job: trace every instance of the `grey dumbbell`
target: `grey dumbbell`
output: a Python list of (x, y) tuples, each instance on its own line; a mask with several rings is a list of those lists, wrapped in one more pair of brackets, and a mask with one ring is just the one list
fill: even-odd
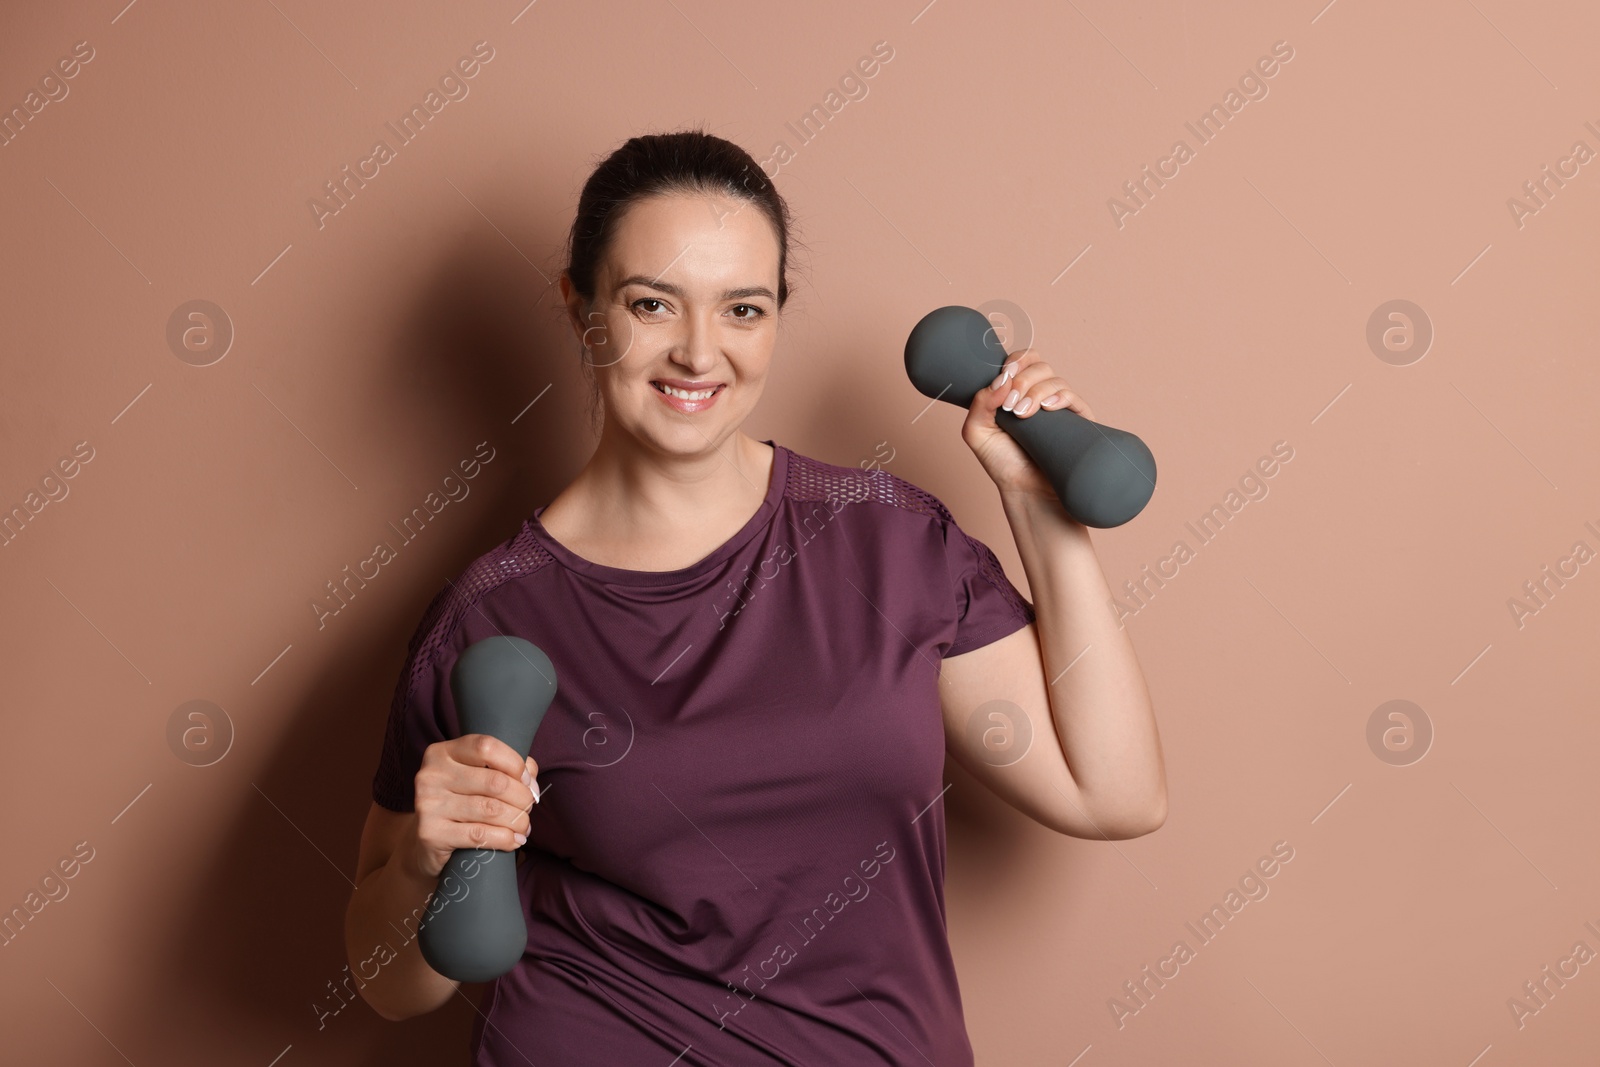
[[(1117, 527), (1142, 511), (1155, 489), (1156, 469), (1151, 451), (1136, 435), (1083, 418), (1075, 412), (1064, 409), (1039, 411), (1024, 419), (999, 408), (994, 413), (996, 425), (1012, 436), (1047, 476), (1068, 514), (1083, 525), (1099, 528)], [(951, 304), (928, 313), (913, 327), (905, 347), (905, 367), (912, 382), (923, 395), (968, 408), (976, 395), (996, 378), (1007, 357), (988, 319), (976, 309)]]
[[(418, 931), (421, 952), (431, 968), (446, 977), (465, 982), (485, 982), (511, 971), (526, 950), (527, 930), (519, 896), (514, 853), (488, 849), (457, 849), (447, 861)], [(535, 733), (556, 692), (556, 675), (550, 660), (540, 649), (522, 638), (498, 635), (475, 641), (460, 654), (450, 679), (462, 734), (491, 734), (524, 757), (529, 753)]]

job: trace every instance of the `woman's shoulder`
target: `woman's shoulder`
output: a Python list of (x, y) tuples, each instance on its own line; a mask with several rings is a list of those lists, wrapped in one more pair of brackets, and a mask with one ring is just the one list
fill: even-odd
[(952, 515), (944, 503), (934, 494), (884, 466), (895, 457), (891, 447), (886, 458), (881, 450), (886, 443), (881, 443), (873, 457), (859, 461), (855, 467), (835, 464), (789, 449), (789, 466), (784, 495), (792, 501), (827, 501), (837, 508), (845, 504), (878, 505), (867, 510), (871, 513), (887, 507), (894, 513), (920, 516), (941, 522), (952, 521)]
[(453, 578), (447, 577), (424, 610), (415, 628), (408, 647), (408, 660), (428, 662), (438, 650), (448, 645), (464, 619), (489, 598), (512, 583), (533, 575), (552, 564), (554, 559), (533, 534), (530, 522), (524, 520), (516, 532), (473, 559)]

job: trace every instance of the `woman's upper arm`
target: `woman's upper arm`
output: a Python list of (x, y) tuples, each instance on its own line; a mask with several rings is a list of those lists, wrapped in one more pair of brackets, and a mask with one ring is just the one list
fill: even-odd
[(1030, 625), (961, 655), (942, 660), (940, 691), (947, 747), (954, 759), (999, 797), (1038, 822), (1062, 834), (1089, 839), (1127, 839), (1151, 832), (1152, 825), (1095, 815), (1073, 773), (1055, 723), (1036, 625)]
[(971, 651), (942, 660), (939, 689), (948, 751), (972, 776), (1013, 807), (1047, 827), (1069, 836), (1101, 838), (1105, 836), (1084, 813), (1083, 800), (1065, 757), (1055, 729), (1038, 644), (1037, 628), (1032, 624)]

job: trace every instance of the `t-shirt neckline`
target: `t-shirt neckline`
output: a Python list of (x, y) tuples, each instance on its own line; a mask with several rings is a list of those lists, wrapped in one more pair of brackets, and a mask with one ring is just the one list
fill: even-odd
[(539, 505), (527, 522), (541, 545), (569, 570), (607, 582), (646, 586), (662, 586), (693, 579), (723, 563), (770, 522), (784, 493), (788, 474), (788, 450), (769, 439), (761, 442), (773, 447), (774, 455), (767, 491), (762, 503), (751, 517), (733, 536), (700, 560), (683, 568), (667, 571), (639, 571), (605, 565), (581, 557), (553, 538), (540, 522), (540, 515), (548, 505)]

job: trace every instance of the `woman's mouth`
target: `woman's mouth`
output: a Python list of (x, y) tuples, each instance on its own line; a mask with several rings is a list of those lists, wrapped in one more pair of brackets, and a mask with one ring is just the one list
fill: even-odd
[(725, 383), (701, 389), (685, 389), (665, 384), (658, 381), (651, 381), (651, 387), (671, 408), (684, 413), (692, 413), (702, 411), (710, 407), (725, 388)]

